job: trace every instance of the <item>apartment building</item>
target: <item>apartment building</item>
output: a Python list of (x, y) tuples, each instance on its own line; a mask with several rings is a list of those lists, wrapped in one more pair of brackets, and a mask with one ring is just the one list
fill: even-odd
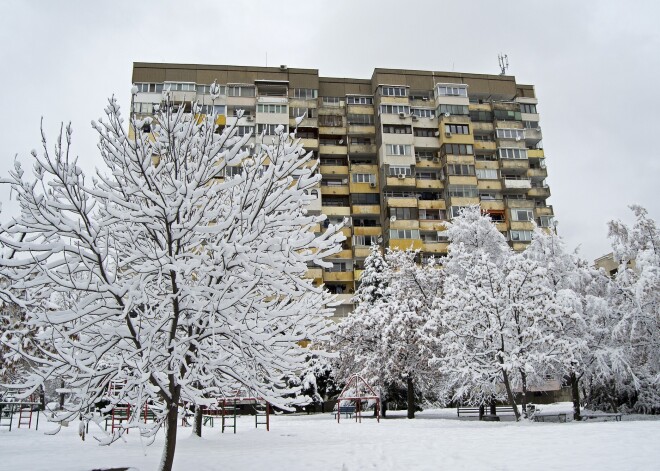
[[(265, 140), (271, 139), (278, 124), (294, 129), (296, 117), (305, 116), (296, 130), (305, 147), (320, 159), (321, 185), (311, 193), (318, 197), (309, 210), (326, 214), (330, 223), (349, 219), (343, 250), (331, 258), (332, 269), (309, 268), (308, 276), (338, 295), (344, 302), (336, 314), (339, 318), (352, 310), (351, 300), (370, 246), (374, 242), (390, 247), (420, 249), (423, 258), (446, 255), (448, 243), (443, 234), (443, 221), (450, 220), (466, 205), (479, 204), (489, 214), (515, 250), (522, 250), (531, 239), (533, 223), (551, 228), (554, 209), (546, 202), (551, 193), (545, 182), (547, 174), (534, 86), (518, 84), (513, 76), (388, 69), (375, 69), (370, 79), (320, 77), (318, 70), (276, 67), (134, 63), (133, 82), (138, 87), (133, 112), (148, 115), (162, 99), (163, 88), (172, 91), (174, 100), (185, 107), (197, 99), (205, 112), (216, 111), (218, 126), (237, 125), (239, 133), (265, 133)], [(209, 86), (214, 82), (220, 85), (220, 97), (213, 99)], [(244, 110), (242, 117), (237, 118), (237, 110)]]

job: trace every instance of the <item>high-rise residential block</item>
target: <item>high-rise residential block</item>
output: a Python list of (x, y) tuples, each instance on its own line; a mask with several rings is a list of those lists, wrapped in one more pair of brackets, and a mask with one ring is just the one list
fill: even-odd
[[(443, 223), (455, 216), (461, 207), (477, 203), (489, 214), (515, 250), (522, 250), (531, 239), (534, 221), (541, 227), (552, 227), (554, 209), (546, 202), (551, 193), (545, 182), (547, 174), (534, 86), (518, 84), (513, 76), (388, 69), (375, 69), (370, 79), (319, 77), (318, 70), (276, 67), (134, 63), (133, 82), (139, 87), (132, 112), (149, 115), (162, 100), (162, 89), (169, 89), (178, 105), (187, 107), (199, 100), (205, 113), (217, 112), (219, 127), (236, 124), (238, 133), (265, 134), (265, 141), (271, 139), (278, 124), (293, 129), (297, 117), (304, 115), (296, 134), (320, 161), (321, 185), (310, 192), (318, 197), (309, 210), (328, 215), (328, 222), (350, 221), (344, 232), (347, 238), (342, 251), (332, 257), (332, 269), (309, 268), (308, 276), (338, 295), (345, 302), (335, 314), (340, 318), (352, 309), (351, 299), (372, 242), (392, 247), (419, 249), (423, 257), (441, 257), (448, 251)], [(220, 84), (220, 97), (213, 98), (209, 92), (211, 83)], [(237, 110), (245, 110), (239, 120)], [(227, 172), (240, 172), (239, 166)]]

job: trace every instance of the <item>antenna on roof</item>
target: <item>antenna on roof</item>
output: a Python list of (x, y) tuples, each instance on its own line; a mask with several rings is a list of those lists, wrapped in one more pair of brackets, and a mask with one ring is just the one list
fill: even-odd
[(501, 71), (500, 75), (506, 75), (507, 70), (509, 66), (508, 55), (504, 54), (504, 55), (500, 53), (499, 55), (498, 53), (498, 58), (499, 66)]

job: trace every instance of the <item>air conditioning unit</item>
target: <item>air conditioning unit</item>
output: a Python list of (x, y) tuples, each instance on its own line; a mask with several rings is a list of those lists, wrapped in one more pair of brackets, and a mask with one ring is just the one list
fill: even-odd
[(405, 119), (406, 115), (404, 112), (400, 112), (399, 114), (399, 118), (403, 119), (404, 117)]
[(448, 112), (445, 112), (444, 115), (446, 117), (448, 117), (452, 115)]
[(433, 134), (437, 137), (439, 137), (440, 133), (441, 132), (437, 131)]
[(370, 188), (376, 188), (376, 186), (377, 186), (375, 182), (370, 182), (369, 184)]
[(346, 185), (347, 183), (348, 185), (348, 179), (343, 179), (342, 182), (342, 184)]
[(522, 140), (521, 136), (516, 136), (515, 140), (517, 141), (521, 141)]
[(447, 137), (451, 137), (452, 133), (448, 131), (446, 133), (445, 131), (445, 136)]
[(249, 116), (246, 117), (247, 121), (251, 121), (250, 122), (254, 121), (254, 116), (249, 115)]
[(441, 160), (437, 157), (434, 157), (433, 160), (434, 163), (439, 163), (440, 161)]
[(415, 115), (412, 115), (412, 119), (413, 121), (417, 121), (418, 119), (419, 118)]
[(392, 215), (390, 218), (390, 222), (396, 222), (397, 219), (396, 216)]
[(403, 174), (399, 174), (398, 173), (397, 178), (402, 180), (405, 179), (405, 175)]

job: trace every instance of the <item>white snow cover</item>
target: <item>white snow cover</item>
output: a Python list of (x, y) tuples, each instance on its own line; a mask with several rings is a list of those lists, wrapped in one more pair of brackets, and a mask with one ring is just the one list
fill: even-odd
[[(221, 434), (219, 427), (205, 428), (202, 439), (192, 436), (189, 428), (180, 429), (174, 470), (221, 470), (225, 471), (268, 470), (306, 471), (311, 470), (354, 471), (372, 469), (381, 471), (422, 470), (556, 470), (641, 471), (658, 469), (660, 454), (657, 439), (660, 433), (660, 420), (632, 420), (634, 416), (625, 416), (622, 422), (515, 423), (511, 421), (489, 423), (472, 420), (457, 420), (455, 408), (419, 412), (415, 420), (404, 419), (401, 411), (388, 413), (397, 418), (384, 420), (363, 419), (361, 424), (343, 419), (338, 425), (331, 414), (272, 417), (271, 432), (254, 428), (253, 417), (239, 417), (237, 434)], [(160, 432), (153, 447), (143, 447), (138, 433), (130, 433), (110, 447), (99, 447), (93, 438), (81, 443), (75, 422), (54, 437), (43, 434), (54, 425), (43, 423), (38, 431), (22, 429), (0, 432), (1, 469), (40, 471), (89, 471), (93, 469), (126, 466), (141, 471), (156, 469), (164, 436)], [(571, 404), (563, 403), (548, 408), (570, 412)]]

